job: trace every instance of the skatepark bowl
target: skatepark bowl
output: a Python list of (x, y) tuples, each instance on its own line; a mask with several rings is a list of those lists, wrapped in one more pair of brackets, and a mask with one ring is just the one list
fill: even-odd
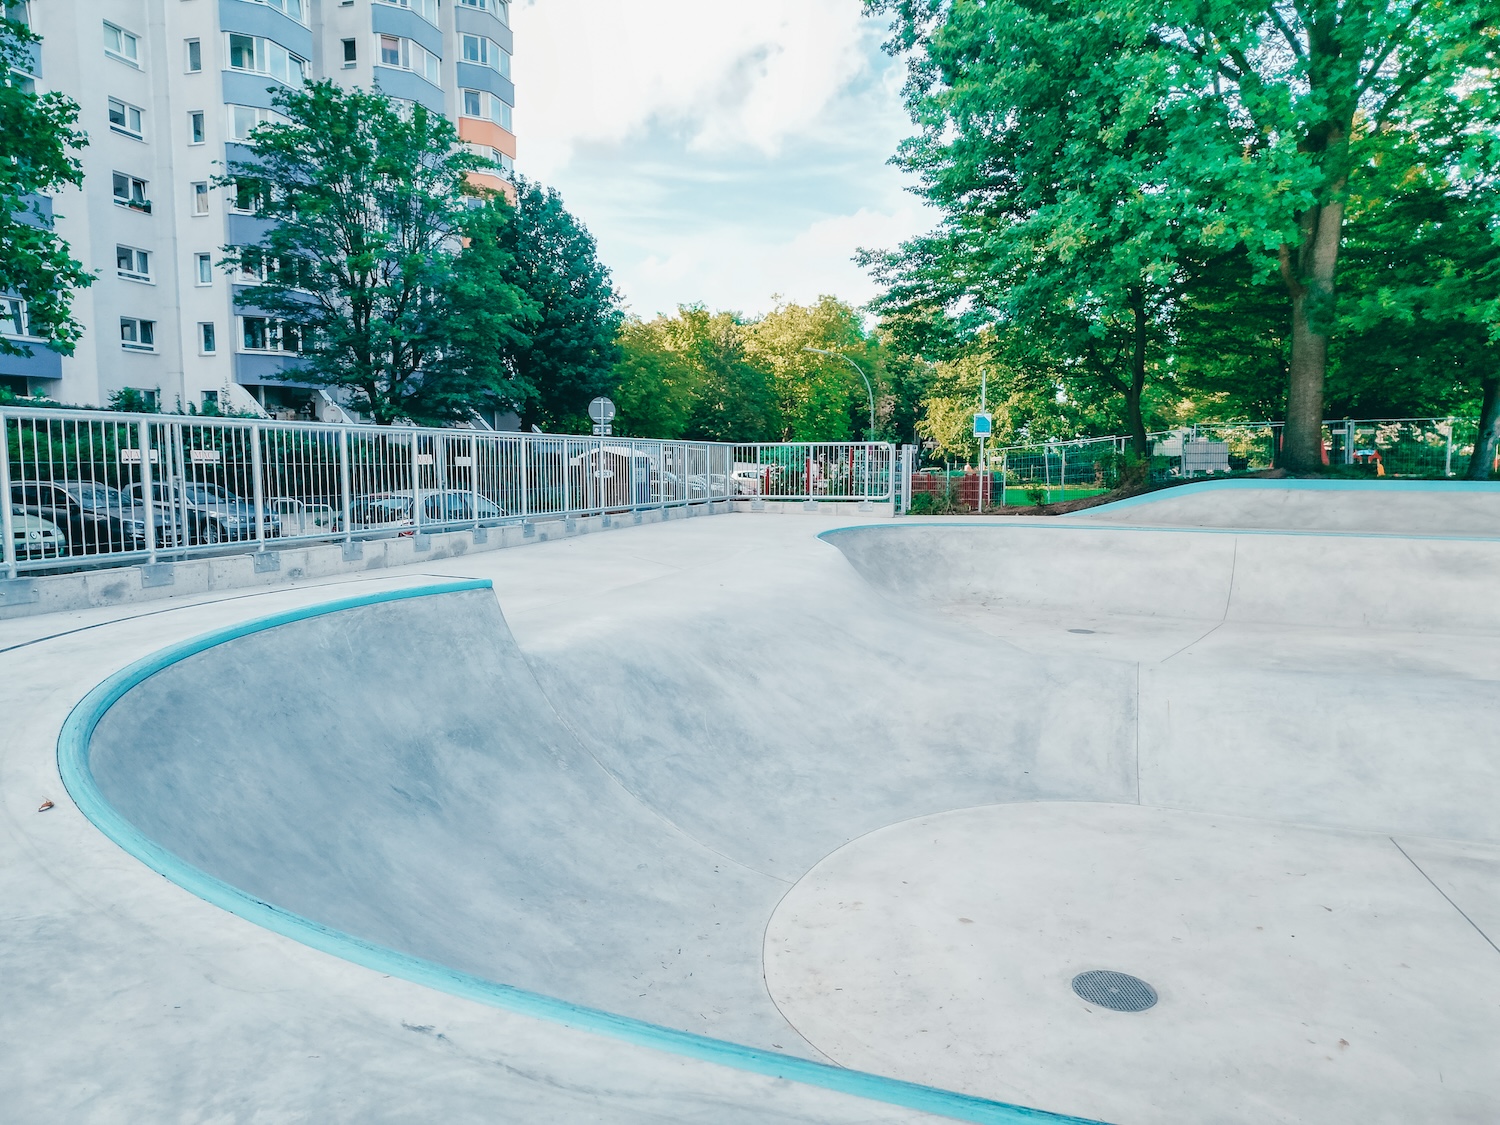
[(1500, 588), (1500, 488), (1320, 489), (1268, 481), (1253, 488), (1205, 487), (1066, 519), (894, 520), (739, 514), (690, 519), (268, 590), (0, 622), (6, 703), (0, 884), (7, 920), (0, 956), (0, 1115), (9, 1121), (1192, 1122), (1500, 1122)]

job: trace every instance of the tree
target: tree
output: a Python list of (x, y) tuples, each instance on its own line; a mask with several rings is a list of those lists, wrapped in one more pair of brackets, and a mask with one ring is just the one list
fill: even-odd
[[(17, 20), (0, 17), (0, 161), (0, 294), (14, 294), (26, 303), (25, 325), (13, 324), (14, 331), (49, 341), (61, 354), (71, 354), (83, 330), (71, 314), (71, 290), (90, 286), (95, 278), (71, 255), (69, 245), (55, 233), (52, 217), (39, 204), (36, 195), (82, 184), (83, 172), (76, 154), (88, 141), (77, 125), (78, 105), (59, 93), (36, 94), (28, 75), (31, 68), (30, 47), (40, 39)], [(32, 355), (31, 348), (0, 336), (0, 355)]]
[(1182, 63), (1174, 83), (1193, 106), (1175, 146), (1206, 172), (1222, 210), (1221, 221), (1204, 233), (1222, 250), (1241, 244), (1259, 259), (1262, 270), (1279, 274), (1290, 300), (1291, 331), (1283, 463), (1294, 470), (1311, 471), (1321, 467), (1321, 427), (1329, 343), (1337, 321), (1336, 281), (1350, 193), (1371, 166), (1365, 151), (1390, 127), (1401, 126), (1431, 145), (1443, 139), (1476, 150), (1491, 143), (1485, 129), (1472, 129), (1478, 119), (1494, 120), (1493, 78), (1499, 46), (1500, 0), (1294, 0), (1183, 0), (1165, 5), (1159, 16), (1159, 39), (1176, 50)]
[(1351, 190), (1348, 203), (1352, 234), (1345, 251), (1345, 295), (1339, 320), (1340, 332), (1330, 359), (1330, 393), (1349, 400), (1350, 414), (1366, 417), (1464, 413), (1479, 405), (1479, 434), (1467, 474), (1473, 479), (1486, 480), (1494, 466), (1500, 431), (1500, 178), (1493, 172), (1457, 176), (1452, 154), (1427, 150), (1413, 134), (1391, 129), (1383, 137), (1360, 190)]
[[(221, 183), (236, 191), (240, 205), (271, 221), (258, 244), (226, 247), (225, 264), (260, 280), (236, 298), (247, 311), (265, 315), (254, 330), (299, 359), (286, 377), (346, 391), (354, 409), (371, 414), (380, 425), (405, 420), (427, 423), (466, 417), (480, 399), (518, 394), (513, 374), (492, 361), (501, 346), (514, 346), (529, 311), (525, 298), (504, 278), (509, 264), (498, 235), (507, 211), (498, 202), (476, 207), (466, 176), (489, 165), (461, 148), (451, 122), (418, 104), (402, 110), (386, 96), (322, 82), (273, 93), (282, 121), (261, 124), (249, 138), (252, 160), (232, 163)], [(502, 249), (459, 254), (466, 235), (485, 238)]]
[(618, 411), (614, 429), (621, 434), (677, 440), (686, 436), (698, 400), (701, 396), (704, 373), (689, 357), (674, 349), (668, 318), (659, 317), (651, 321), (627, 320), (618, 335), (620, 355), (612, 376), (613, 388), (610, 392)]
[(1135, 6), (1016, 0), (998, 3), (868, 0), (867, 9), (897, 15), (895, 48), (911, 52), (907, 98), (919, 134), (903, 144), (898, 161), (921, 177), (921, 193), (944, 213), (940, 231), (889, 254), (865, 254), (864, 260), (888, 291), (873, 307), (891, 317), (908, 305), (907, 319), (930, 325), (934, 312), (956, 314), (973, 330), (1008, 325), (1050, 336), (1075, 360), (1068, 375), (1100, 384), (1121, 397), (1125, 424), (1138, 457), (1149, 454), (1143, 406), (1148, 375), (1162, 366), (1154, 360), (1181, 254), (1198, 240), (1184, 196), (1170, 180), (1175, 109), (1167, 95), (1173, 54), (1155, 41), (1153, 26)]
[(859, 374), (844, 360), (807, 351), (810, 346), (840, 354), (859, 364), (873, 384), (876, 364), (858, 315), (852, 307), (827, 294), (810, 307), (783, 303), (750, 326), (746, 336), (746, 351), (750, 360), (769, 372), (776, 396), (783, 441), (835, 441), (864, 440), (869, 426), (869, 394)]
[(528, 391), (520, 409), (523, 422), (560, 430), (587, 429), (590, 424), (585, 412), (589, 400), (610, 390), (619, 353), (616, 341), (624, 316), (607, 268), (599, 261), (595, 239), (581, 222), (567, 211), (558, 192), (517, 176), (514, 220), (503, 229), (501, 242), (512, 258), (505, 277), (536, 305), (536, 318), (523, 339), (509, 343), (501, 350), (513, 378)]

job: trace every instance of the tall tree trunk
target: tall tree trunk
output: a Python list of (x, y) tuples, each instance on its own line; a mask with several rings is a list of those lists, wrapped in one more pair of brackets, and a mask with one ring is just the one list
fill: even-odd
[(1334, 300), (1334, 281), (1341, 238), (1343, 204), (1339, 200), (1311, 208), (1300, 217), (1302, 244), (1296, 248), (1284, 244), (1280, 249), (1281, 273), (1292, 301), (1292, 341), (1286, 419), (1280, 463), (1293, 472), (1316, 472), (1323, 468), (1322, 429), (1326, 364)]
[(1474, 452), (1466, 475), (1469, 480), (1485, 481), (1489, 479), (1500, 443), (1500, 373), (1483, 380), (1483, 402)]
[(1143, 416), (1142, 401), (1146, 370), (1146, 347), (1149, 328), (1146, 313), (1144, 292), (1135, 291), (1131, 295), (1133, 345), (1131, 367), (1126, 392), (1126, 404), (1127, 420), (1134, 454), (1139, 459), (1150, 458), (1151, 444), (1148, 439)]

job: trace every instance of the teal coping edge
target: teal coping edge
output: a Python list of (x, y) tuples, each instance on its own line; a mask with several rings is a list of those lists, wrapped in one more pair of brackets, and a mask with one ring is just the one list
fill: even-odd
[(1440, 480), (1338, 480), (1283, 478), (1237, 478), (1222, 480), (1198, 481), (1154, 490), (1150, 492), (1059, 516), (1063, 519), (1082, 517), (1082, 510), (1092, 514), (1123, 509), (1156, 502), (1178, 496), (1208, 491), (1278, 489), (1296, 491), (1401, 491), (1500, 492), (1500, 482)]
[(490, 1006), (685, 1057), (960, 1120), (993, 1125), (1033, 1122), (1097, 1125), (1101, 1122), (1025, 1107), (788, 1056), (758, 1048), (673, 1029), (466, 974), (356, 938), (256, 898), (191, 865), (146, 837), (108, 802), (95, 782), (89, 760), (90, 740), (102, 716), (129, 691), (158, 672), (202, 651), (275, 627), (377, 603), (492, 588), (490, 579), (456, 581), (371, 593), (305, 607), (233, 625), (160, 650), (120, 670), (92, 689), (69, 713), (58, 739), (58, 765), (67, 792), (86, 817), (122, 849), (197, 897), (273, 932), (366, 968)]

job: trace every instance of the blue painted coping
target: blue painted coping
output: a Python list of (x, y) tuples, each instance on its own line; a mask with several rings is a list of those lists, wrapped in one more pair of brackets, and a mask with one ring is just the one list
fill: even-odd
[(480, 1003), (670, 1053), (964, 1121), (1001, 1125), (1025, 1121), (1098, 1125), (1102, 1123), (986, 1099), (802, 1059), (658, 1025), (480, 978), (361, 940), (255, 898), (193, 866), (146, 837), (104, 798), (90, 770), (89, 743), (99, 721), (112, 705), (153, 674), (207, 649), (279, 626), (368, 605), (493, 587), (489, 580), (461, 580), (366, 594), (293, 610), (227, 627), (161, 650), (126, 667), (92, 689), (68, 716), (58, 740), (58, 765), (68, 793), (87, 818), (125, 851), (196, 896), (272, 931), (364, 967)]
[[(1090, 514), (1124, 509), (1185, 495), (1211, 491), (1234, 490), (1341, 491), (1389, 491), (1500, 492), (1500, 482), (1405, 480), (1338, 480), (1282, 478), (1243, 478), (1195, 482), (1161, 489), (1087, 509)], [(1057, 518), (1078, 518), (1082, 512), (1065, 513)]]

